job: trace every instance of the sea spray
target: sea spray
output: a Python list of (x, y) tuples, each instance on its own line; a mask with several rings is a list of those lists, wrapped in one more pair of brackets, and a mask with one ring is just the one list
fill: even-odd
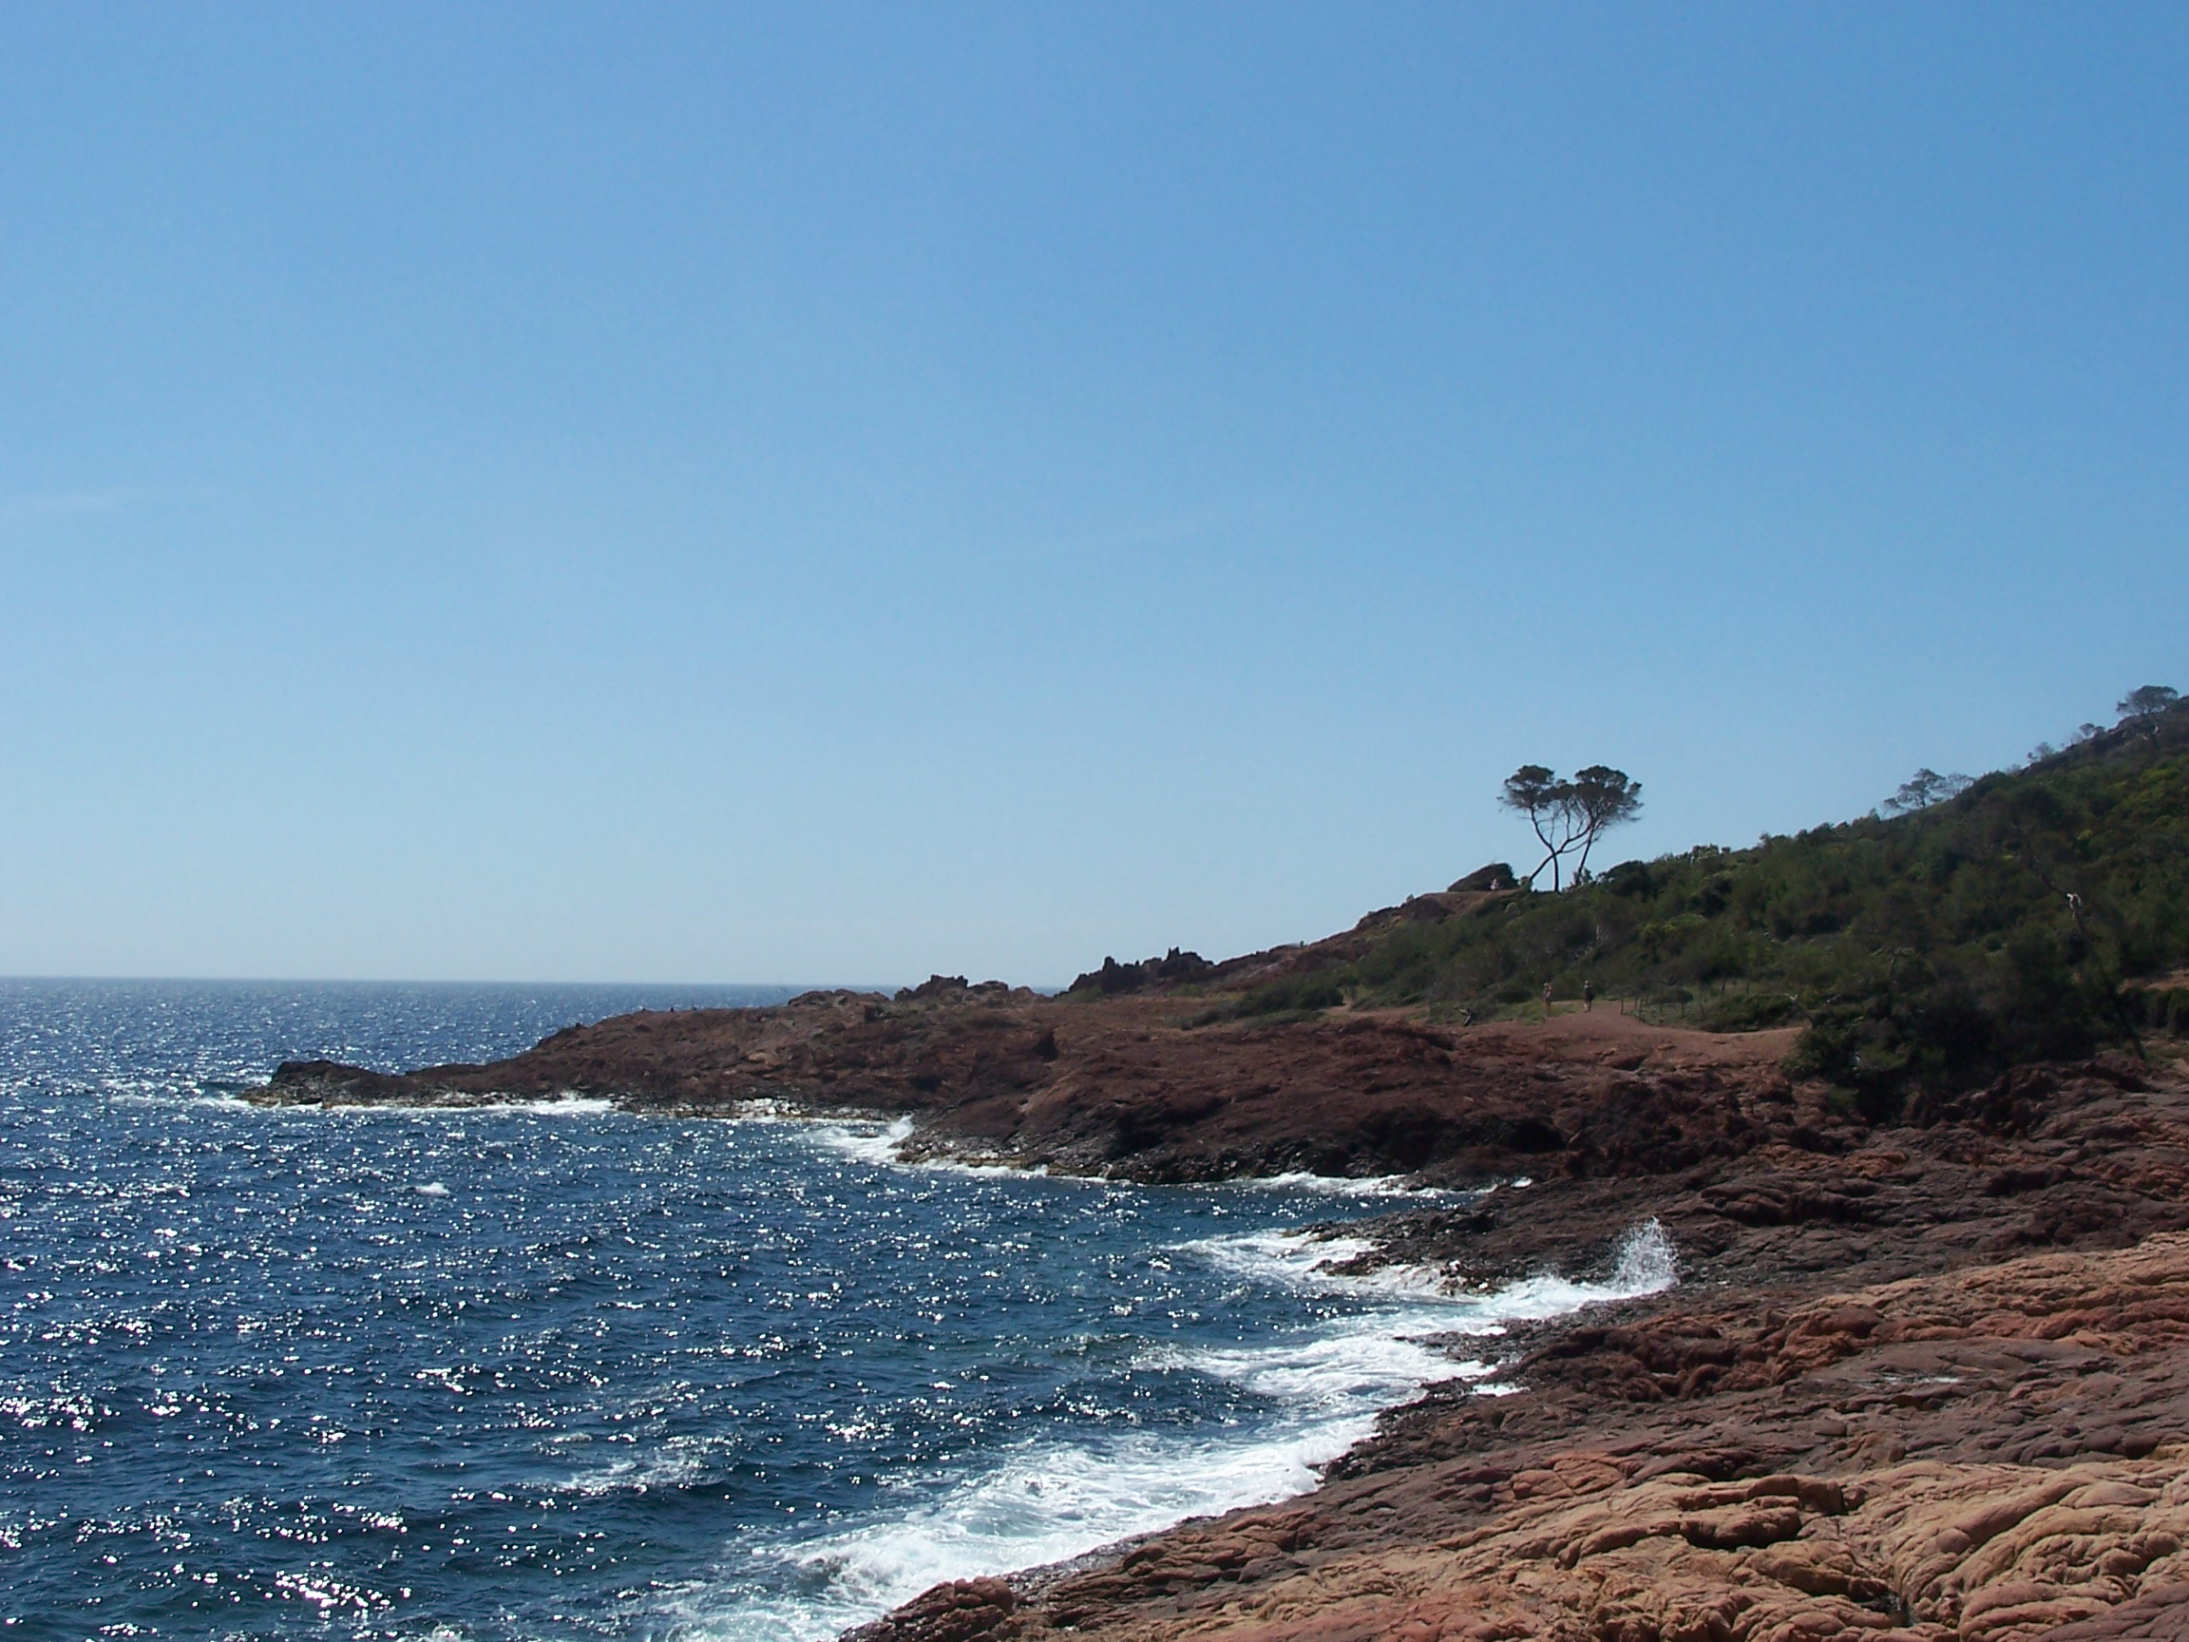
[(1448, 1292), (1426, 1271), (1347, 1278), (1329, 1267), (1368, 1248), (1367, 1242), (1274, 1229), (1194, 1240), (1168, 1252), (1282, 1290), (1363, 1294), (1408, 1300), (1286, 1330), (1260, 1345), (1149, 1350), (1134, 1361), (1133, 1372), (1203, 1378), (1235, 1387), (1266, 1405), (1266, 1418), (1246, 1430), (1178, 1441), (1143, 1437), (1047, 1444), (1033, 1438), (931, 1501), (774, 1544), (758, 1554), (798, 1568), (814, 1581), (804, 1607), (792, 1613), (769, 1601), (690, 1614), (693, 1635), (735, 1641), (772, 1635), (816, 1638), (857, 1623), (941, 1581), (1059, 1561), (1187, 1518), (1281, 1499), (1313, 1487), (1320, 1468), (1370, 1434), (1377, 1414), (1438, 1380), (1473, 1380), (1495, 1395), (1519, 1388), (1490, 1382), (1491, 1362), (1453, 1357), (1433, 1336), (1495, 1335), (1511, 1322), (1556, 1316), (1591, 1304), (1657, 1293), (1677, 1280), (1672, 1245), (1654, 1219), (1627, 1233), (1604, 1280), (1584, 1283), (1546, 1273), (1474, 1295)]

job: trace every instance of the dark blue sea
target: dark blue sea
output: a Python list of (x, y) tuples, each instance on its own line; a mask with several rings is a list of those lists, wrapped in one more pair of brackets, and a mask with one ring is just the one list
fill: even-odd
[[(1645, 1233), (1603, 1288), (1545, 1277), (1490, 1295), (1448, 1298), (1417, 1273), (1347, 1281), (1316, 1269), (1334, 1247), (1288, 1234), (1304, 1224), (1393, 1208), (1399, 1182), (1158, 1189), (897, 1161), (882, 1123), (634, 1118), (589, 1101), (457, 1111), (258, 1110), (233, 1098), (286, 1058), (321, 1055), (389, 1068), (505, 1055), (562, 1026), (636, 1008), (774, 1002), (780, 990), (0, 980), (0, 1633), (48, 1638), (400, 1638), (449, 1642), (828, 1638), (945, 1578), (1036, 1565), (1197, 1514), (1290, 1494), (1425, 1380), (1467, 1373), (1493, 1394), (1496, 1324), (1670, 1281), (1669, 1251)], [(1424, 1342), (1450, 1331), (1483, 1336), (1469, 1363)]]

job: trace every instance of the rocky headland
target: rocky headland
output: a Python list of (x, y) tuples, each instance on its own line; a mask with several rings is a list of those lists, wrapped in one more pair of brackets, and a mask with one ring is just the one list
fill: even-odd
[(2154, 685), (2121, 702), (2122, 722), (1975, 781), (1922, 771), (1877, 813), (1732, 850), (1703, 845), (1538, 895), (1499, 862), (1323, 939), (1213, 963), (1188, 950), (1092, 969), (1062, 997), (944, 976), (894, 994), (814, 992), (775, 1009), (638, 1014), (564, 1030), (505, 1062), (389, 1073), (313, 1060), (283, 1065), (258, 1099), (291, 1103), (468, 1102), (590, 1094), (642, 1112), (729, 1113), (748, 1104), (912, 1118), (907, 1150), (1159, 1183), (1305, 1171), (1475, 1189), (1369, 1223), (1331, 1259), (1426, 1268), (1450, 1285), (1491, 1285), (1546, 1270), (1605, 1276), (1634, 1228), (1652, 1220), (1678, 1252), (1676, 1288), (1509, 1335), (1493, 1395), (1453, 1380), (1394, 1412), (1305, 1497), (1180, 1527), (1064, 1566), (939, 1587), (868, 1629), (867, 1642), (1210, 1638), (1240, 1642), (1554, 1638), (1603, 1642), (1801, 1642), (2189, 1637), (2189, 703)]
[(726, 1114), (746, 1103), (914, 1117), (911, 1149), (1150, 1182), (1304, 1171), (1497, 1188), (1456, 1208), (1404, 1210), (1371, 1225), (1377, 1249), (1354, 1264), (1431, 1266), (1453, 1284), (1486, 1284), (1554, 1266), (1589, 1276), (1638, 1222), (1655, 1218), (1679, 1252), (1677, 1289), (1512, 1336), (1501, 1397), (1450, 1384), (1393, 1413), (1307, 1497), (1180, 1528), (1065, 1568), (940, 1587), (868, 1630), (875, 1642), (947, 1642), (1048, 1637), (1300, 1639), (1853, 1639), (2189, 1636), (2189, 1076), (2171, 1039), (2083, 1061), (2022, 1066), (1964, 1095), (1918, 1097), (1889, 1123), (1784, 1068), (1796, 1031), (1717, 1033), (1644, 1023), (1613, 998), (1539, 1018), (1472, 1024), (1421, 1008), (1336, 1008), (1240, 1018), (1220, 1007), (1227, 993), (1340, 956), (1397, 922), (1447, 915), (1490, 890), (1389, 910), (1330, 942), (1210, 966), (1186, 953), (1093, 972), (1065, 997), (941, 977), (894, 995), (816, 992), (771, 1009), (641, 1013), (566, 1029), (507, 1061), (385, 1073), (323, 1061), (290, 1062), (255, 1099), (292, 1103), (462, 1103), (591, 1094), (637, 1111)]
[(750, 1106), (915, 1118), (907, 1150), (1161, 1183), (1307, 1171), (1476, 1189), (1372, 1222), (1350, 1270), (1412, 1264), (1453, 1285), (1490, 1285), (1543, 1270), (1598, 1275), (1636, 1225), (1654, 1218), (1680, 1254), (1676, 1290), (1510, 1334), (1495, 1396), (1452, 1381), (1393, 1413), (1308, 1496), (1188, 1525), (1065, 1566), (939, 1587), (866, 1630), (870, 1642), (1110, 1638), (1340, 1642), (1582, 1638), (1607, 1642), (2189, 1638), (2189, 1063), (2163, 1030), (2119, 1051), (2021, 1062), (1985, 1079), (1936, 1077), (1889, 1099), (1829, 1082), (1796, 1050), (1803, 1027), (1713, 1032), (1645, 1020), (1618, 997), (1475, 1020), (1469, 1009), (1347, 998), (1321, 976), (1363, 974), (1387, 945), (1542, 905), (1490, 869), (1440, 895), (1419, 895), (1329, 939), (1212, 964), (1188, 951), (1091, 970), (1063, 997), (942, 976), (898, 993), (812, 992), (780, 1007), (639, 1013), (563, 1030), (504, 1062), (390, 1073), (329, 1062), (288, 1062), (254, 1098), (283, 1103), (464, 1103), (590, 1095), (641, 1112), (724, 1115)]

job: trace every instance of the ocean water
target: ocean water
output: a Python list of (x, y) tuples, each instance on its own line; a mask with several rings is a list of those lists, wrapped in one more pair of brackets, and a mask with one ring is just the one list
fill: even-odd
[[(563, 1025), (632, 1008), (774, 1001), (756, 990), (0, 981), (0, 1635), (71, 1638), (758, 1639), (825, 1639), (942, 1579), (1047, 1562), (1196, 1514), (1286, 1496), (1427, 1379), (1490, 1374), (1498, 1322), (1669, 1283), (1670, 1251), (1645, 1227), (1604, 1285), (1544, 1276), (1493, 1295), (1446, 1297), (1419, 1273), (1346, 1281), (1318, 1268), (1354, 1246), (1293, 1236), (1299, 1226), (1389, 1209), (1395, 1185), (1305, 1181), (1161, 1190), (895, 1160), (883, 1123), (637, 1118), (589, 1101), (457, 1111), (258, 1110), (233, 1098), (287, 1057), (318, 1054), (388, 1067), (504, 1055)], [(1481, 1336), (1472, 1362), (1426, 1343), (1451, 1332)]]

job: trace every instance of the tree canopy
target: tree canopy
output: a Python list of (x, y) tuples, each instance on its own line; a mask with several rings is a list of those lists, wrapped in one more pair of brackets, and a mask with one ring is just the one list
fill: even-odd
[[(1563, 996), (1585, 987), (1719, 1031), (1802, 1025), (1790, 1071), (1830, 1083), (1880, 1120), (1930, 1093), (1976, 1088), (2019, 1062), (2080, 1057), (2149, 1029), (2189, 1035), (2189, 701), (2175, 699), (2144, 726), (2136, 720), (2084, 737), (2075, 753), (1980, 778), (1952, 800), (1820, 827), (1735, 850), (1710, 846), (1617, 865), (1562, 895), (1488, 895), (1436, 918), (1402, 919), (1380, 928), (1358, 955), (1257, 983), (1223, 1013), (1260, 1016), (1340, 1005), (1426, 1005), (1468, 1019), (1532, 1009), (1547, 980)], [(1575, 818), (1558, 808), (1583, 781), (1527, 765), (1506, 784), (1503, 801), (1540, 824), (1547, 855), (1571, 833)]]
[(1938, 803), (1959, 795), (1972, 785), (1972, 778), (1964, 774), (1941, 775), (1927, 766), (1920, 769), (1889, 798), (1884, 801), (1882, 808), (1887, 814), (1910, 814), (1929, 808)]
[(1547, 854), (1527, 877), (1531, 885), (1546, 865), (1554, 872), (1554, 891), (1562, 887), (1562, 866), (1565, 856), (1579, 850), (1575, 879), (1580, 882), (1590, 850), (1602, 832), (1639, 814), (1641, 785), (1622, 771), (1601, 765), (1588, 766), (1568, 779), (1541, 765), (1524, 765), (1505, 780), (1499, 800), (1502, 806), (1525, 815)]
[(2115, 707), (2123, 722), (2131, 725), (2148, 739), (2156, 743), (2159, 720), (2180, 701), (2179, 693), (2174, 687), (2147, 684), (2129, 692)]
[(1574, 800), (1585, 823), (1580, 838), (1581, 849), (1575, 872), (1576, 883), (1585, 877), (1588, 854), (1599, 836), (1610, 827), (1633, 819), (1641, 811), (1640, 784), (1618, 769), (1598, 765), (1579, 770), (1573, 780)]

